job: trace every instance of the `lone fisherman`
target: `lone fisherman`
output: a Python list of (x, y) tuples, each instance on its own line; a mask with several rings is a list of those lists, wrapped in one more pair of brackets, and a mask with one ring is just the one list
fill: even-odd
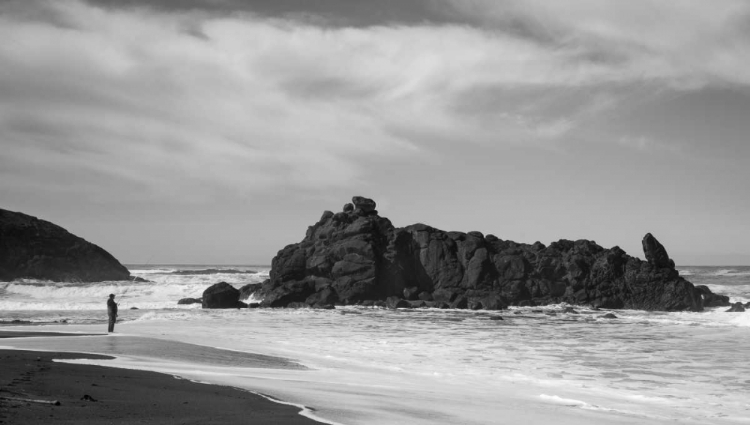
[(118, 305), (114, 302), (115, 295), (110, 293), (107, 303), (108, 314), (109, 322), (108, 331), (109, 333), (114, 332), (114, 326), (116, 321), (118, 309)]

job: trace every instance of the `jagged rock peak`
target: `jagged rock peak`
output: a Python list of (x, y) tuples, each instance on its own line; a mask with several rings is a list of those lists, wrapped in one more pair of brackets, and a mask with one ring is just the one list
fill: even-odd
[(669, 258), (669, 256), (665, 248), (651, 233), (647, 233), (642, 240), (642, 244), (646, 260), (653, 266), (657, 268), (664, 268), (675, 269), (675, 265), (673, 260)]
[(354, 196), (352, 199), (352, 203), (354, 207), (354, 212), (358, 214), (363, 215), (377, 214), (376, 207), (376, 203), (374, 200), (360, 196)]

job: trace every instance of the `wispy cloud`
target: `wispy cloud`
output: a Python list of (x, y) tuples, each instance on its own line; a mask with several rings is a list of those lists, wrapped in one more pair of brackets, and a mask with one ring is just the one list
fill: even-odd
[[(316, 25), (313, 21), (262, 17), (251, 13), (223, 14), (188, 10), (100, 7), (77, 1), (31, 1), (0, 4), (0, 54), (0, 165), (24, 164), (37, 172), (24, 176), (53, 191), (82, 186), (94, 200), (118, 196), (99, 186), (85, 184), (92, 178), (110, 180), (145, 196), (199, 199), (230, 191), (285, 187), (338, 187), (363, 179), (362, 166), (374, 156), (405, 160), (428, 148), (432, 139), (462, 142), (547, 144), (562, 140), (592, 117), (616, 107), (628, 85), (658, 84), (681, 90), (713, 84), (750, 84), (747, 9), (745, 2), (690, 3), (690, 7), (649, 1), (642, 10), (616, 1), (601, 7), (587, 1), (562, 4), (558, 2), (455, 2), (464, 23), (374, 25), (358, 27)], [(619, 137), (621, 144), (650, 145)], [(516, 96), (517, 102), (503, 102), (504, 96)], [(485, 22), (474, 27), (464, 22)]]

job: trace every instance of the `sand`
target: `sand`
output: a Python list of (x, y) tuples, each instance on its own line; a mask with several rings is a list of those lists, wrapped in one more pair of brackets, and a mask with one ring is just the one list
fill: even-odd
[[(298, 408), (273, 402), (261, 396), (234, 388), (197, 383), (160, 373), (98, 366), (53, 362), (53, 359), (106, 359), (111, 357), (88, 354), (10, 350), (0, 350), (0, 424), (236, 424), (277, 424), (302, 425), (319, 423), (300, 415)], [(71, 336), (68, 334), (0, 331), (0, 337), (41, 336)]]

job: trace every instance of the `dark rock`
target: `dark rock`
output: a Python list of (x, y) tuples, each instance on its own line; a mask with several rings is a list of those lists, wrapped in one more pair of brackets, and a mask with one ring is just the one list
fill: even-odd
[(403, 294), (404, 299), (412, 301), (415, 300), (419, 299), (418, 295), (419, 293), (419, 288), (417, 287), (411, 287), (407, 288), (405, 288), (404, 287)]
[(227, 308), (237, 308), (243, 305), (239, 301), (239, 297), (240, 291), (235, 288), (231, 285), (225, 282), (220, 282), (209, 287), (203, 292), (202, 301), (202, 308), (218, 309)]
[(643, 249), (646, 260), (656, 268), (665, 268), (674, 269), (675, 267), (674, 261), (670, 259), (665, 248), (650, 233), (647, 233), (642, 240)]
[(419, 293), (418, 297), (420, 300), (427, 301), (432, 301), (434, 300), (433, 295), (428, 292), (424, 291), (420, 293)]
[(137, 310), (140, 308), (133, 306), (135, 307), (130, 307), (130, 310)]
[(491, 316), (490, 315), (489, 320), (497, 321), (500, 320), (504, 320), (503, 317), (499, 316)]
[(485, 295), (474, 298), (475, 302), (480, 306), (476, 309), (493, 310), (505, 310), (508, 306), (505, 300), (502, 296), (497, 294), (490, 293)]
[(9, 281), (21, 278), (47, 280), (59, 282), (87, 282), (132, 280), (129, 271), (107, 251), (72, 234), (55, 224), (20, 213), (0, 209), (0, 281)]
[(275, 285), (269, 280), (262, 286), (263, 299), (261, 303), (262, 307), (285, 307), (294, 302), (305, 302), (311, 295), (315, 293), (315, 282), (311, 280), (292, 281), (285, 285)]
[(411, 304), (406, 300), (395, 296), (391, 296), (385, 300), (387, 308), (392, 309), (408, 308), (412, 308)]
[(730, 302), (728, 296), (716, 294), (712, 293), (708, 287), (704, 285), (697, 285), (696, 288), (699, 292), (701, 297), (703, 300), (703, 307), (723, 307), (730, 306)]
[(317, 304), (312, 305), (312, 308), (317, 309), (331, 310), (335, 309), (335, 306), (332, 304), (317, 303)]
[(744, 304), (745, 309), (746, 308), (750, 308), (750, 302), (748, 302)]
[(428, 307), (428, 305), (426, 301), (422, 300), (416, 300), (412, 301), (408, 301), (412, 308), (424, 308)]
[(746, 310), (744, 306), (741, 302), (734, 302), (736, 303), (732, 304), (730, 309), (726, 310), (726, 312), (745, 312)]
[(579, 314), (577, 310), (576, 310), (572, 307), (566, 307), (563, 309), (563, 313), (570, 314)]
[(483, 309), (483, 306), (481, 302), (474, 300), (469, 300), (468, 303), (468, 307), (466, 307), (470, 310), (479, 310)]
[(455, 309), (465, 309), (469, 307), (469, 305), (468, 298), (462, 295), (460, 295), (451, 303), (450, 304), (450, 308)]
[(615, 319), (618, 317), (615, 314), (611, 313), (607, 313), (607, 314), (600, 316), (600, 318), (611, 319)]
[(262, 283), (250, 283), (252, 284), (247, 284), (239, 288), (240, 294), (239, 299), (247, 300), (258, 292), (259, 292), (262, 287)]
[(304, 302), (311, 305), (333, 305), (338, 301), (338, 297), (336, 291), (329, 287), (327, 287), (322, 289), (322, 290), (311, 295)]
[(258, 308), (262, 305), (260, 303), (254, 302), (255, 303), (250, 303), (248, 304), (248, 308), (252, 309), (256, 308)]
[(180, 299), (177, 303), (179, 305), (187, 305), (199, 303), (203, 303), (201, 298), (182, 298), (184, 299)]
[(449, 303), (453, 302), (460, 294), (460, 293), (454, 290), (442, 289), (438, 289), (433, 292), (432, 296), (434, 301), (439, 301)]
[(509, 306), (532, 306), (564, 303), (610, 309), (632, 309), (673, 311), (684, 310), (701, 311), (704, 306), (723, 302), (724, 297), (696, 287), (679, 275), (663, 246), (650, 233), (642, 240), (647, 262), (630, 256), (618, 247), (606, 249), (589, 240), (561, 240), (545, 245), (538, 242), (531, 245), (502, 240), (493, 235), (483, 236), (481, 232), (446, 232), (420, 223), (396, 229), (388, 219), (379, 216), (371, 199), (354, 197), (352, 210), (334, 214), (326, 212), (317, 223), (309, 227), (303, 241), (284, 247), (273, 259), (270, 279), (254, 292), (266, 306), (284, 306), (292, 302), (318, 303), (316, 294), (327, 288), (336, 295), (339, 305), (357, 304), (366, 300), (383, 301), (391, 297), (446, 303), (452, 308), (476, 308), (498, 310)]
[(355, 210), (358, 209), (362, 211), (363, 213), (368, 214), (375, 212), (376, 208), (376, 203), (371, 199), (359, 196), (355, 196), (351, 199)]
[(343, 212), (347, 213), (349, 212), (353, 212), (354, 208), (355, 208), (353, 204), (351, 203), (346, 203), (343, 208)]

